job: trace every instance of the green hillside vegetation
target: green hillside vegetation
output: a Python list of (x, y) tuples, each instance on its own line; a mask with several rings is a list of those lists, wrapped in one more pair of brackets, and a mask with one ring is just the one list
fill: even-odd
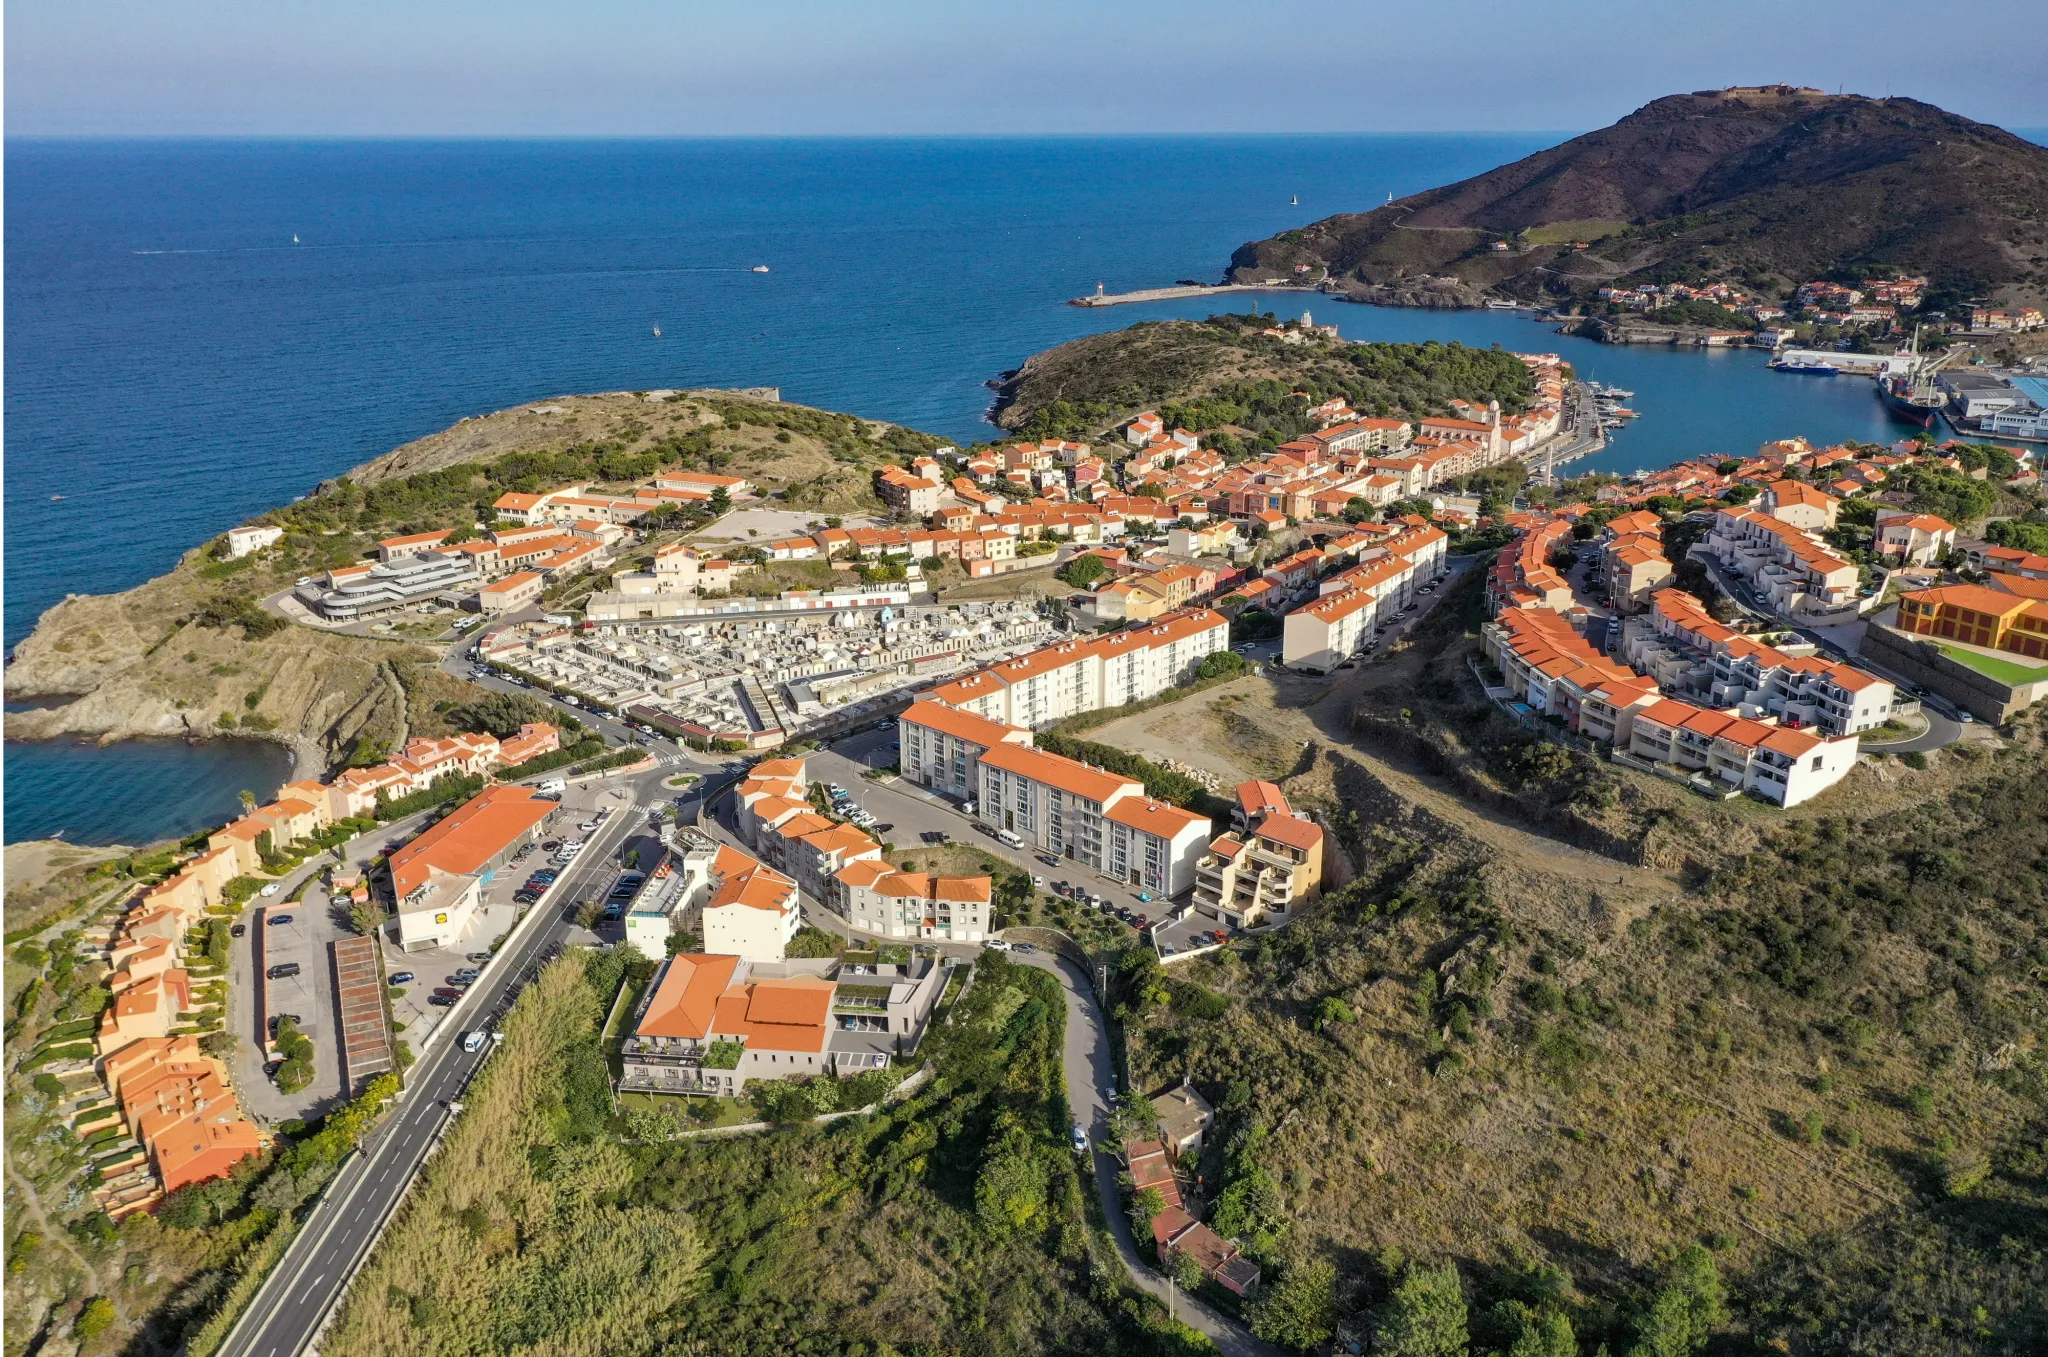
[(885, 1113), (731, 1139), (674, 1141), (675, 1119), (651, 1110), (612, 1114), (598, 1027), (622, 976), (618, 957), (569, 952), (521, 997), (447, 1144), (365, 1270), (323, 1351), (334, 1354), (487, 1353), (629, 1354), (701, 1351), (740, 1354), (932, 1352), (1182, 1354), (1204, 1345), (1119, 1289), (1116, 1263), (1096, 1264), (1074, 1157), (1064, 1148), (1065, 1106), (1058, 1079), (1065, 1004), (1052, 976), (990, 955), (927, 1049), (937, 1078)]
[(1444, 413), (1453, 398), (1481, 404), (1497, 399), (1510, 414), (1526, 408), (1534, 385), (1524, 364), (1506, 351), (1441, 344), (1350, 344), (1322, 341), (1291, 345), (1260, 333), (1274, 317), (1233, 312), (1198, 321), (1145, 322), (1120, 331), (1080, 338), (1033, 356), (1001, 389), (996, 419), (1004, 428), (1030, 437), (1099, 439), (1121, 422), (1146, 409), (1158, 409), (1169, 425), (1199, 431), (1224, 430), (1210, 442), (1234, 452), (1268, 449), (1311, 430), (1309, 407), (1338, 396), (1363, 414), (1420, 416)]
[[(1433, 1331), (1429, 1352), (1690, 1352), (1657, 1336), (1682, 1272), (1707, 1257), (1726, 1295), (1715, 1351), (2017, 1353), (2048, 1327), (2048, 1085), (2040, 988), (2048, 957), (2048, 711), (2028, 712), (1987, 744), (1862, 765), (1838, 788), (1788, 812), (1745, 799), (1717, 803), (1515, 726), (1485, 699), (1469, 668), (1482, 614), (1474, 569), (1358, 700), (1352, 743), (1423, 782), (1436, 800), (1414, 801), (1338, 750), (1282, 783), (1296, 802), (1317, 807), (1357, 876), (1291, 927), (1161, 971), (1147, 953), (1129, 953), (1118, 987), (1137, 1084), (1152, 1091), (1188, 1078), (1218, 1105), (1220, 1124), (1200, 1171), (1215, 1187), (1217, 1222), (1281, 1278), (1315, 1277), (1339, 1337)], [(1525, 1349), (1521, 1335), (1567, 1327), (1572, 1341)]]
[(2005, 131), (1908, 98), (1874, 99), (1778, 86), (1674, 95), (1654, 100), (1616, 123), (1480, 175), (1363, 212), (1339, 215), (1241, 247), (1230, 261), (1233, 282), (1292, 280), (1298, 264), (1340, 289), (1372, 294), (1413, 289), (1425, 276), (1526, 299), (1586, 300), (1603, 284), (1729, 280), (1776, 298), (1806, 279), (1830, 275), (1852, 281), (1876, 272), (1902, 270), (1931, 277), (1930, 308), (1947, 308), (1979, 293), (2038, 302), (2048, 291), (2048, 226), (2038, 206), (2048, 199), (2048, 150)]

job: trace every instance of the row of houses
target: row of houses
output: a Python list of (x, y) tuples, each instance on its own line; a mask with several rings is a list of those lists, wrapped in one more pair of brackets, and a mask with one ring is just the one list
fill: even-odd
[[(1286, 665), (1326, 671), (1363, 650), (1375, 631), (1414, 603), (1417, 591), (1440, 580), (1445, 572), (1448, 538), (1442, 531), (1417, 519), (1363, 534), (1349, 534), (1317, 551), (1300, 553), (1268, 570), (1265, 578), (1279, 597), (1254, 596), (1254, 601), (1270, 612), (1284, 612), (1281, 658)], [(1292, 606), (1312, 588), (1314, 601)], [(1286, 568), (1295, 561), (1294, 575)]]
[(1812, 798), (1848, 774), (1857, 759), (1857, 735), (1834, 737), (1663, 696), (1656, 680), (1609, 659), (1585, 641), (1565, 615), (1542, 608), (1505, 609), (1482, 628), (1482, 649), (1501, 674), (1508, 696), (1537, 717), (1556, 718), (1569, 730), (1613, 747), (1648, 767), (1704, 778), (1704, 785), (1731, 792), (1748, 792), (1786, 808)]
[(617, 525), (633, 523), (665, 505), (705, 505), (722, 492), (732, 501), (751, 497), (755, 488), (745, 478), (706, 472), (674, 471), (656, 475), (650, 482), (623, 495), (595, 494), (588, 482), (570, 484), (540, 493), (506, 492), (492, 505), (498, 518), (530, 526), (593, 522)]
[[(737, 820), (742, 838), (768, 861), (781, 866), (808, 895), (831, 906), (861, 929), (895, 938), (976, 943), (993, 934), (993, 884), (987, 876), (946, 876), (900, 870), (884, 861), (881, 845), (858, 828), (820, 813), (809, 797), (809, 783), (803, 759), (787, 758), (757, 763), (737, 791)], [(706, 913), (707, 947), (711, 946), (710, 913)], [(793, 888), (788, 907), (795, 908)]]

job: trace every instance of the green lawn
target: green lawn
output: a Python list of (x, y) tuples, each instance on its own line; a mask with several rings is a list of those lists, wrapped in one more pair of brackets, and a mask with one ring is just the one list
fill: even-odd
[(2031, 666), (2015, 661), (1998, 658), (1952, 645), (1940, 644), (1939, 648), (1946, 656), (2002, 683), (2017, 685), (2030, 683), (2048, 679), (2048, 666)]

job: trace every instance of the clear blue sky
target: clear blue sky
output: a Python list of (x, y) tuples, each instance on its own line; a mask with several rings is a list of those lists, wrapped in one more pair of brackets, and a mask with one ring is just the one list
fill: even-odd
[(1537, 0), (1237, 0), (1007, 0), (582, 0), (12, 0), (6, 7), (6, 124), (9, 134), (572, 135), (1375, 131), (1592, 128), (1666, 92), (1779, 80), (1917, 97), (2004, 127), (2048, 127), (2048, 2), (2037, 0)]

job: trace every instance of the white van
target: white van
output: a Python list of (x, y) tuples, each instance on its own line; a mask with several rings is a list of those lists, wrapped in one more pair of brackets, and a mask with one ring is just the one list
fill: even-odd
[(560, 794), (566, 792), (566, 782), (559, 778), (542, 780), (535, 787), (536, 793), (541, 795)]
[(462, 1041), (462, 1048), (465, 1052), (474, 1053), (482, 1048), (487, 1038), (487, 1033), (482, 1030), (472, 1030), (464, 1034)]
[(1006, 829), (998, 829), (996, 836), (1000, 842), (1009, 847), (1015, 849), (1022, 848), (1024, 841), (1015, 833)]

